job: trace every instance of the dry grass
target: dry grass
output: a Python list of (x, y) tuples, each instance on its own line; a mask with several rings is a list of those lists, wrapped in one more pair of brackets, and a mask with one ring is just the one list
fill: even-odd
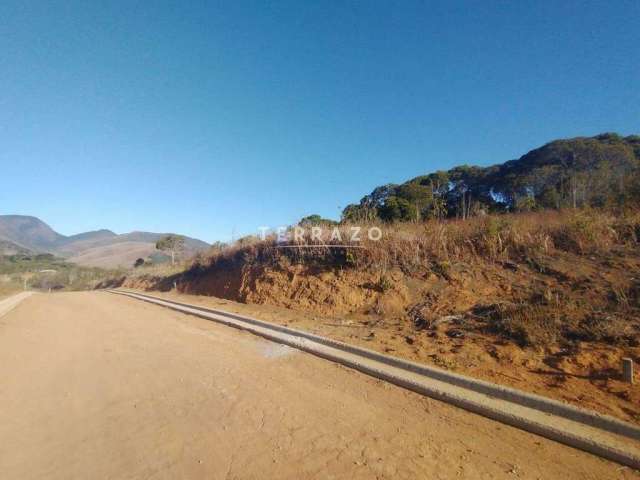
[(185, 269), (190, 267), (192, 260), (189, 261), (177, 262), (173, 265), (169, 262), (147, 265), (132, 269), (127, 272), (127, 276), (131, 278), (150, 276), (148, 277), (166, 277), (174, 275), (184, 271)]
[(21, 282), (16, 279), (6, 276), (2, 276), (0, 279), (0, 300), (7, 297), (22, 290), (23, 286)]
[(405, 275), (423, 278), (431, 273), (451, 283), (458, 265), (465, 265), (482, 273), (497, 268), (514, 270), (524, 277), (523, 268), (547, 275), (557, 276), (559, 284), (555, 292), (537, 287), (531, 282), (519, 296), (514, 294), (504, 302), (490, 305), (485, 315), (486, 329), (528, 346), (548, 345), (573, 339), (593, 341), (630, 342), (635, 336), (622, 319), (640, 304), (640, 283), (629, 286), (613, 286), (607, 295), (576, 293), (572, 280), (556, 270), (555, 259), (562, 254), (571, 258), (604, 258), (617, 248), (635, 251), (640, 235), (640, 214), (632, 212), (621, 214), (592, 210), (565, 210), (478, 217), (467, 220), (452, 220), (437, 222), (391, 224), (373, 223), (359, 226), (363, 232), (372, 227), (379, 228), (383, 234), (379, 241), (371, 241), (364, 232), (359, 243), (351, 241), (352, 225), (339, 225), (340, 239), (329, 238), (333, 230), (327, 229), (321, 239), (311, 241), (310, 236), (288, 242), (286, 246), (303, 246), (307, 248), (283, 248), (273, 236), (262, 240), (250, 238), (222, 250), (195, 258), (185, 272), (186, 278), (194, 278), (211, 271), (222, 271), (254, 265), (275, 266), (285, 269), (292, 264), (303, 264), (320, 268), (357, 269), (378, 272), (380, 280), (379, 291), (383, 293), (390, 287), (386, 272), (399, 268)]
[[(616, 245), (636, 244), (640, 235), (640, 214), (634, 213), (619, 215), (593, 210), (566, 210), (477, 217), (465, 221), (457, 220), (389, 224), (379, 223), (359, 224), (361, 241), (351, 241), (352, 225), (343, 225), (336, 227), (341, 234), (341, 239), (330, 239), (331, 229), (325, 229), (321, 241), (311, 240), (309, 234), (301, 240), (287, 242), (287, 246), (305, 246), (305, 249), (281, 248), (273, 235), (263, 240), (250, 238), (208, 255), (201, 255), (193, 260), (190, 268), (200, 270), (231, 263), (275, 263), (284, 262), (320, 264), (384, 271), (397, 267), (408, 273), (426, 266), (444, 275), (451, 262), (477, 262), (524, 261), (535, 265), (541, 255), (551, 254), (555, 251), (564, 251), (584, 255), (606, 252)], [(380, 228), (383, 237), (378, 241), (369, 240), (365, 232), (370, 228)]]
[(162, 284), (168, 286), (162, 290), (170, 290), (174, 283), (174, 280), (192, 267), (194, 260), (189, 260), (174, 263), (176, 264), (165, 263), (146, 265), (136, 268), (130, 269), (126, 272), (122, 271), (105, 279), (103, 279), (95, 284), (94, 288), (98, 289), (109, 288), (117, 288), (123, 285), (126, 280), (133, 282), (148, 282), (152, 284), (158, 285)]
[[(640, 214), (633, 212), (615, 214), (597, 210), (566, 210), (477, 217), (472, 219), (393, 224), (373, 223), (360, 226), (360, 242), (352, 239), (353, 225), (338, 225), (339, 236), (328, 226), (319, 238), (312, 238), (308, 229), (304, 237), (281, 243), (273, 236), (263, 239), (248, 237), (228, 247), (197, 256), (188, 262), (173, 266), (166, 264), (139, 268), (128, 274), (128, 280), (152, 289), (169, 290), (180, 284), (187, 286), (209, 277), (219, 284), (217, 293), (240, 297), (235, 289), (247, 288), (266, 271), (279, 272), (284, 280), (295, 273), (320, 278), (324, 273), (350, 270), (374, 281), (361, 280), (365, 286), (384, 296), (398, 294), (395, 283), (415, 279), (417, 302), (406, 297), (404, 308), (411, 322), (411, 311), (420, 305), (433, 316), (453, 314), (476, 320), (479, 330), (511, 339), (523, 346), (541, 346), (578, 341), (605, 342), (632, 345), (640, 333), (640, 276), (637, 249), (640, 232)], [(379, 241), (368, 239), (368, 228), (379, 228), (383, 235)], [(274, 283), (271, 300), (285, 294), (286, 286), (277, 287)], [(474, 282), (491, 283), (491, 289), (478, 288)], [(212, 287), (198, 287), (199, 292), (213, 293)], [(438, 283), (438, 290), (429, 290), (434, 281)], [(313, 296), (311, 289), (299, 295)], [(342, 288), (339, 282), (331, 288)]]

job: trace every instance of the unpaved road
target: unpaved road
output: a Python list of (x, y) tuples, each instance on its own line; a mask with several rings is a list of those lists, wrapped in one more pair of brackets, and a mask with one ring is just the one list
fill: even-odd
[(68, 293), (31, 296), (0, 319), (0, 479), (141, 479), (394, 478), (514, 478), (567, 479), (640, 478), (632, 470), (392, 386), (331, 363), (236, 330), (131, 299), (104, 293)]

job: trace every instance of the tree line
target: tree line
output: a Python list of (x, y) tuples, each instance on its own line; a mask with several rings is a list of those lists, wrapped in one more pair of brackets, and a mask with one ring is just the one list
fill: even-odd
[(595, 136), (557, 140), (529, 152), (518, 159), (487, 167), (463, 165), (444, 171), (438, 171), (412, 179), (402, 184), (389, 184), (377, 187), (357, 203), (348, 205), (342, 212), (342, 222), (370, 221), (378, 219), (386, 221), (420, 221), (426, 219), (462, 218), (491, 213), (550, 209), (636, 205), (640, 200), (640, 136), (634, 135), (623, 137), (613, 132)]

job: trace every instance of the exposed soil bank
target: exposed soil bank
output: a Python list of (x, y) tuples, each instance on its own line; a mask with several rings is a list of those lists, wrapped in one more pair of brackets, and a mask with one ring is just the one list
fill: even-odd
[[(401, 357), (439, 366), (565, 401), (640, 423), (640, 386), (622, 383), (619, 369), (621, 358), (626, 355), (640, 361), (640, 350), (634, 340), (635, 325), (632, 319), (607, 341), (605, 331), (599, 339), (592, 325), (579, 322), (584, 312), (575, 306), (585, 296), (608, 296), (603, 290), (623, 290), (623, 285), (638, 269), (637, 260), (624, 256), (608, 259), (609, 268), (594, 260), (586, 259), (578, 266), (569, 258), (556, 258), (552, 274), (541, 274), (519, 265), (451, 265), (445, 275), (431, 272), (423, 276), (408, 275), (399, 270), (387, 272), (382, 281), (379, 273), (345, 269), (324, 269), (302, 265), (262, 267), (249, 266), (212, 271), (192, 279), (182, 276), (164, 278), (130, 277), (118, 282), (122, 287), (148, 291), (165, 291), (164, 295), (190, 302), (236, 311), (277, 323), (287, 324)], [(554, 307), (564, 315), (565, 325), (552, 325), (553, 331), (538, 323), (535, 315), (552, 315), (543, 297), (548, 290), (560, 292), (569, 299)], [(528, 306), (522, 331), (506, 322), (516, 317), (505, 306)], [(540, 297), (526, 304), (518, 299)], [(625, 278), (620, 269), (628, 271)]]
[(616, 215), (598, 211), (569, 211), (476, 218), (461, 222), (390, 225), (381, 240), (353, 249), (323, 244), (304, 244), (302, 248), (282, 249), (272, 241), (245, 242), (194, 260), (184, 271), (148, 276), (143, 268), (103, 286), (216, 297), (250, 306), (261, 319), (265, 309), (278, 308), (278, 315), (272, 315), (272, 322), (306, 322), (302, 327), (344, 340), (361, 341), (387, 352), (563, 399), (629, 420), (640, 421), (640, 390), (620, 381), (620, 363), (623, 355), (640, 362), (640, 215)]

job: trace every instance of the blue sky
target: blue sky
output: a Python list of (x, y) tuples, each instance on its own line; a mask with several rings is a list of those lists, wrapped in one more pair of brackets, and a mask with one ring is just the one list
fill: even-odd
[(121, 233), (133, 230), (175, 231), (211, 241), (256, 232), (258, 227), (288, 224), (311, 212), (338, 219), (340, 210), (380, 185), (463, 163), (486, 165), (515, 158), (552, 139), (614, 131), (624, 134), (640, 133), (640, 2), (412, 2), (405, 0), (393, 2), (364, 1), (216, 2), (1, 2), (0, 16), (0, 213), (34, 214), (65, 235), (105, 227)]

